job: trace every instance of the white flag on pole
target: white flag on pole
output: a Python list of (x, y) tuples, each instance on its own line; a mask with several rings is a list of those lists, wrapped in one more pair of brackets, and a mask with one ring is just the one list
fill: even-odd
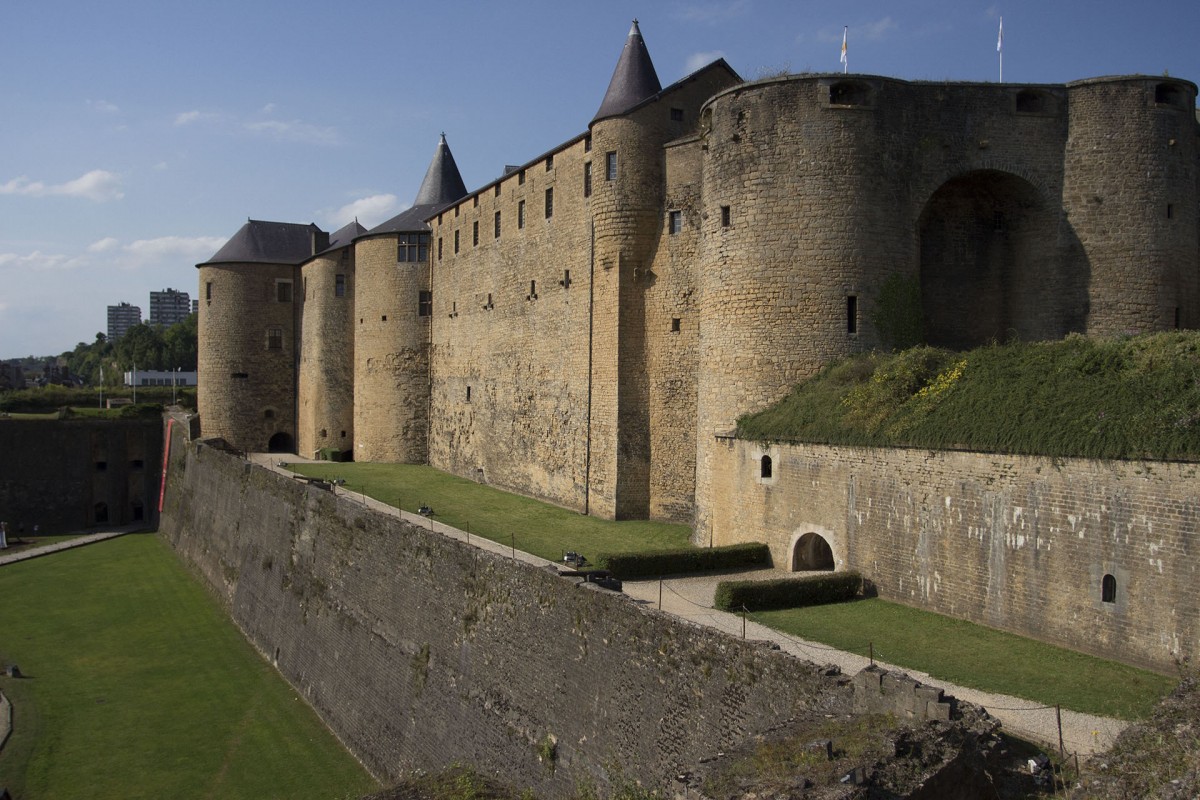
[(1001, 16), (1000, 20), (997, 47), (997, 52), (1002, 52), (1003, 40), (1003, 19)]
[(840, 61), (844, 66), (844, 72), (848, 71), (847, 39), (848, 31), (848, 26), (844, 26), (843, 41), (841, 46)]

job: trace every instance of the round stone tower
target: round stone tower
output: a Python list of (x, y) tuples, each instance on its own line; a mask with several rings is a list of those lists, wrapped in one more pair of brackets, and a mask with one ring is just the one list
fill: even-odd
[(298, 453), (311, 458), (321, 449), (351, 450), (353, 442), (354, 370), (354, 238), (367, 231), (355, 220), (331, 235), (329, 247), (300, 266), (302, 314), (299, 338), (301, 342), (298, 382)]
[(294, 452), (296, 436), (296, 373), (298, 305), (296, 279), (300, 262), (328, 245), (328, 235), (315, 226), (250, 220), (209, 261), (199, 264), (198, 379), (198, 401), (203, 436), (224, 438), (233, 448), (248, 451)]
[(830, 360), (878, 345), (872, 330), (862, 324), (862, 302), (891, 271), (912, 276), (916, 269), (914, 232), (893, 204), (871, 200), (895, 192), (881, 181), (878, 163), (888, 129), (880, 121), (868, 86), (848, 98), (836, 96), (847, 85), (838, 78), (789, 77), (740, 86), (715, 96), (702, 111), (701, 129), (708, 142), (703, 163), (703, 243), (698, 273), (700, 326), (697, 425), (697, 541), (709, 542), (708, 515), (711, 505), (710, 457), (718, 435), (733, 430), (739, 415), (763, 409), (781, 399), (791, 387)]
[(1085, 248), (1090, 268), (1090, 304), (1087, 333), (1105, 335), (1200, 327), (1197, 282), (1199, 259), (1195, 222), (1200, 215), (1197, 203), (1197, 133), (1195, 84), (1178, 79), (1137, 76), (1086, 80), (1068, 84), (1070, 130), (1065, 161), (1063, 201), (1074, 231)]
[(428, 420), (430, 396), (429, 348), (432, 301), (430, 289), (430, 230), (425, 221), (442, 207), (467, 195), (465, 186), (443, 135), (412, 207), (357, 238), (354, 247), (355, 276), (353, 324), (354, 402), (354, 460), (359, 461), (422, 463), (428, 459)]

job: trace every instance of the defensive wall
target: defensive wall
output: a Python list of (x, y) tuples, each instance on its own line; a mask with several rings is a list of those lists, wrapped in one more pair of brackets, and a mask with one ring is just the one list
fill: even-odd
[[(866, 75), (799, 75), (742, 84), (717, 93), (701, 110), (702, 170), (699, 267), (696, 271), (699, 319), (696, 492), (698, 539), (706, 541), (714, 500), (709, 491), (715, 437), (733, 430), (737, 417), (767, 408), (830, 360), (898, 342), (888, 336), (889, 323), (920, 319), (927, 344), (961, 349), (1015, 336), (1025, 340), (1056, 339), (1074, 331), (1098, 336), (1200, 326), (1200, 236), (1200, 168), (1194, 83), (1144, 76), (1101, 78), (1058, 86), (912, 82)], [(896, 287), (913, 287), (919, 298), (908, 308)]]
[(248, 638), (304, 696), (355, 755), (384, 780), (410, 769), (437, 769), (458, 761), (550, 796), (571, 794), (584, 784), (605, 791), (626, 779), (660, 787), (692, 765), (789, 719), (851, 711), (854, 697), (846, 682), (759, 643), (745, 642), (677, 620), (629, 599), (438, 535), (322, 489), (305, 485), (200, 443), (186, 444), (180, 436), (173, 442), (161, 530), (179, 554), (215, 592)]
[(57, 534), (81, 530), (98, 525), (123, 525), (139, 522), (154, 525), (162, 465), (161, 421), (156, 417), (151, 419), (115, 420), (0, 420), (0, 521), (6, 522), (9, 539), (23, 532), (31, 535), (36, 524), (41, 534)]
[(881, 597), (1111, 658), (1170, 672), (1176, 658), (1200, 659), (1200, 498), (1196, 493), (1198, 464), (1048, 458), (975, 453), (754, 442), (722, 437), (715, 442), (713, 542), (766, 541), (778, 566), (804, 567), (815, 534), (829, 545), (836, 569), (857, 569), (875, 585)]

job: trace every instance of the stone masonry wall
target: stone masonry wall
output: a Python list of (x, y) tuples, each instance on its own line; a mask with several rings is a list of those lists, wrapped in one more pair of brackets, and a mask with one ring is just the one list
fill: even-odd
[[(41, 534), (58, 534), (84, 530), (98, 524), (123, 525), (141, 521), (152, 527), (155, 518), (162, 463), (160, 422), (156, 420), (18, 420), (0, 420), (0, 481), (0, 521), (6, 522), (10, 540), (23, 532), (31, 535), (36, 524)], [(97, 521), (98, 504), (103, 504), (105, 519)]]
[[(789, 566), (797, 539), (814, 532), (830, 544), (837, 569), (857, 569), (876, 586), (881, 597), (1107, 657), (1169, 671), (1176, 657), (1200, 658), (1200, 605), (1195, 590), (1200, 574), (1200, 500), (1196, 492), (1198, 465), (1155, 462), (1110, 462), (916, 450), (892, 450), (720, 440), (716, 443), (714, 542), (767, 541), (776, 565)], [(1103, 601), (1103, 576), (1116, 578), (1115, 602)], [(772, 457), (771, 478), (761, 478), (761, 458)]]
[(354, 438), (354, 301), (354, 247), (347, 246), (331, 253), (321, 255), (302, 265), (299, 297), (302, 304), (301, 344), (298, 383), (299, 426), (296, 453), (311, 458), (322, 448), (352, 449)]
[(807, 664), (760, 644), (744, 642), (670, 618), (627, 599), (426, 531), (204, 446), (175, 444), (161, 529), (180, 555), (211, 586), (249, 639), (307, 699), (354, 754), (386, 781), (409, 769), (436, 769), (461, 761), (544, 795), (565, 796), (589, 784), (604, 793), (618, 780), (639, 780), (649, 787), (659, 787), (704, 758), (792, 718), (851, 710), (850, 688)]

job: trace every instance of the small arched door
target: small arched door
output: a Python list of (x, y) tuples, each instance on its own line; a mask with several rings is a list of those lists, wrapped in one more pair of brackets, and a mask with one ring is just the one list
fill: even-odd
[(271, 437), (268, 443), (268, 451), (272, 453), (290, 453), (294, 452), (294, 443), (292, 437), (288, 434), (284, 432), (278, 432)]
[(835, 567), (832, 549), (826, 540), (817, 533), (809, 532), (801, 536), (795, 543), (792, 556), (792, 571), (832, 571)]

